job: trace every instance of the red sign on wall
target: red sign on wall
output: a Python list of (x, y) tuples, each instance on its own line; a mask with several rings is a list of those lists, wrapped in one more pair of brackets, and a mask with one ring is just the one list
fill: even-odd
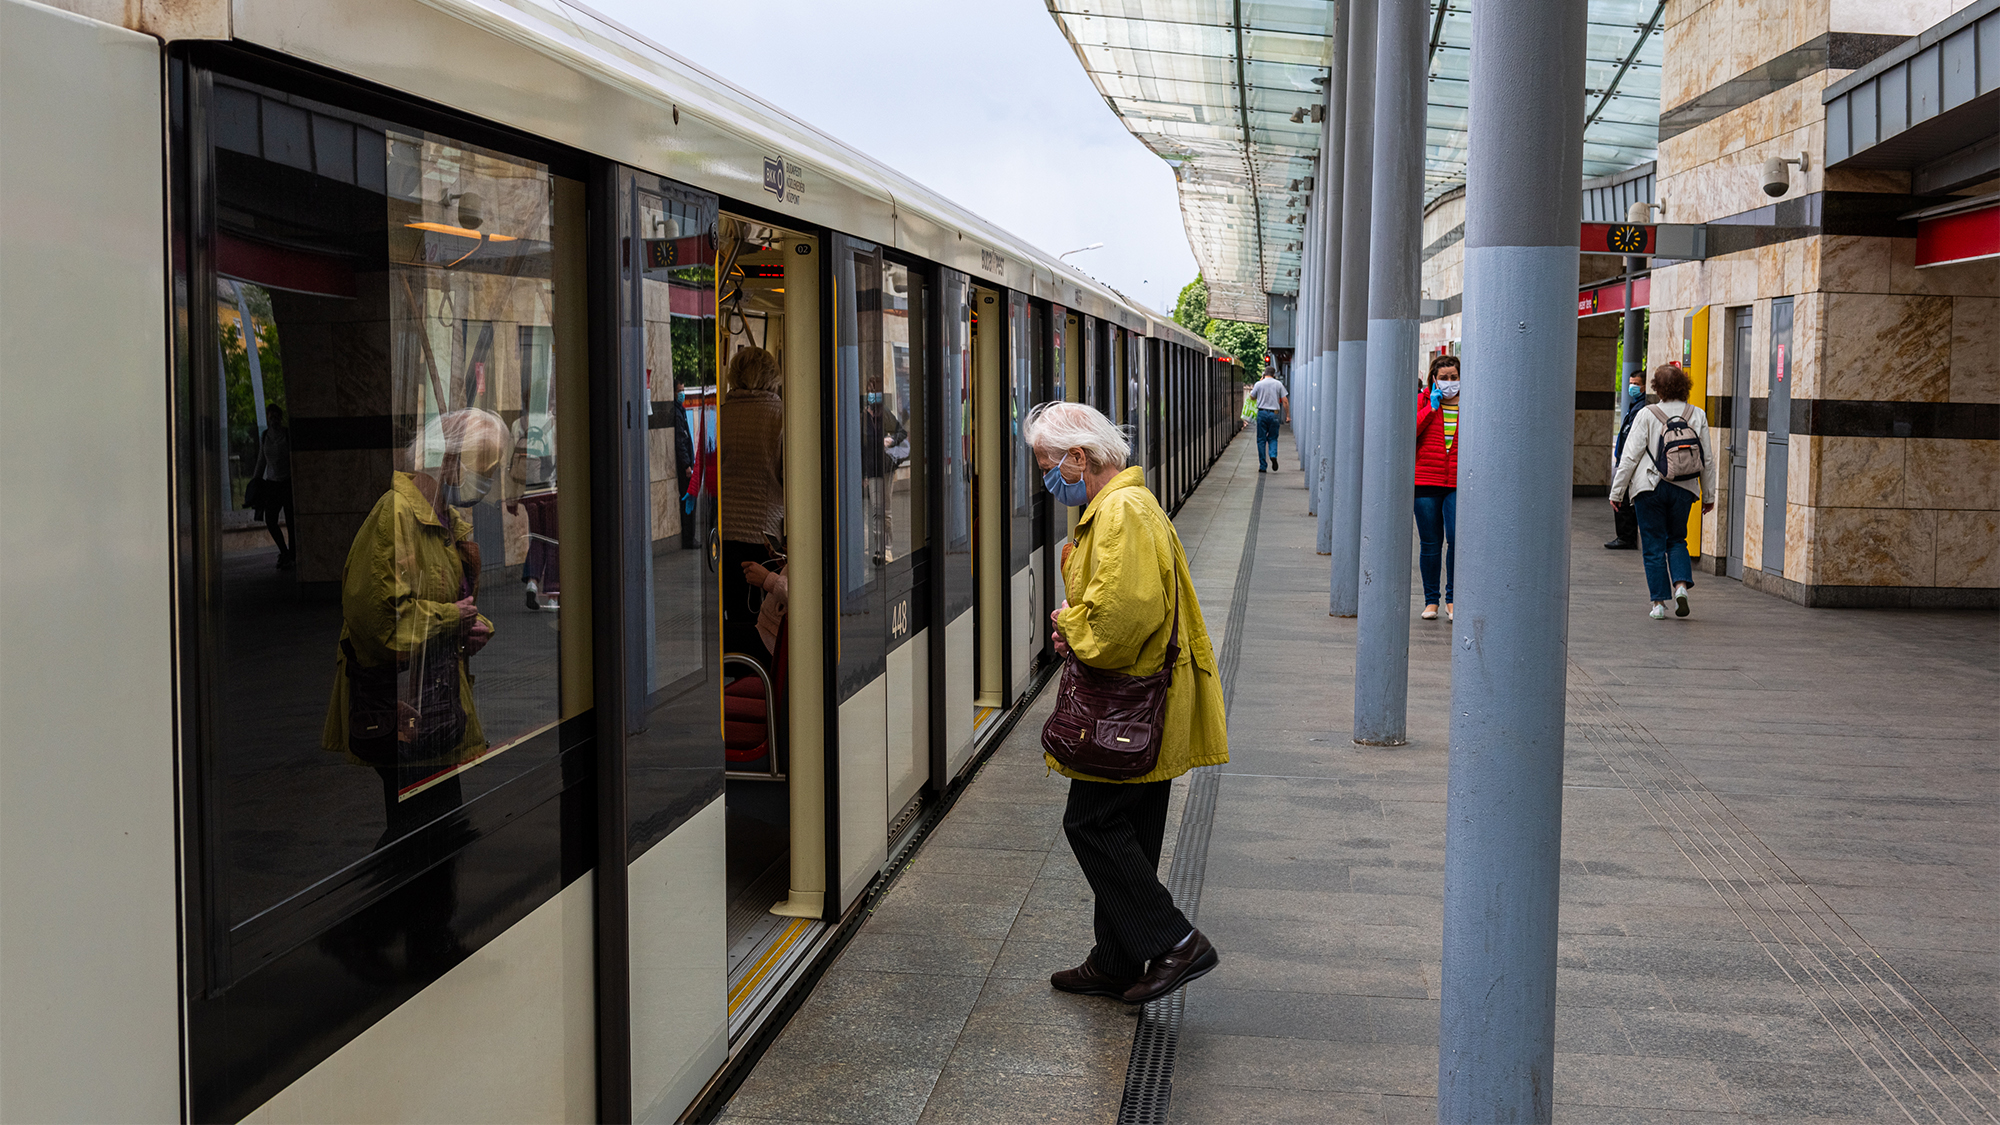
[(1915, 263), (1918, 268), (1960, 263), (2000, 257), (2000, 198), (1987, 207), (1918, 220)]
[(1633, 255), (1649, 255), (1653, 253), (1655, 237), (1655, 227), (1649, 224), (1614, 223), (1585, 223), (1581, 225), (1580, 248), (1584, 253)]

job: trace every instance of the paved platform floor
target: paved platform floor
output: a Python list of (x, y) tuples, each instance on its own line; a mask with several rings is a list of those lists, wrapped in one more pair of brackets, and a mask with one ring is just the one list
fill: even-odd
[[(1602, 500), (1577, 501), (1574, 522), (1555, 1096), (1558, 1121), (1995, 1121), (2000, 1105), (2000, 619), (1990, 612), (1803, 609), (1716, 577), (1700, 577), (1689, 620), (1649, 621), (1637, 552), (1604, 552), (1610, 516)], [(1409, 747), (1358, 749), (1349, 736), (1355, 622), (1325, 615), (1325, 572), (1296, 470), (1259, 477), (1247, 440), (1230, 449), (1179, 518), (1210, 627), (1221, 638), (1239, 560), (1253, 563), (1231, 718), (1232, 763), (1221, 768), (1197, 921), (1222, 951), (1222, 967), (1188, 990), (1172, 1089), (1173, 1122), (1434, 1121), (1449, 657), (1447, 625), (1413, 621)], [(724, 1120), (808, 1122), (1115, 1121), (1137, 1020), (1123, 1004), (1053, 993), (1046, 973), (1077, 962), (1090, 945), (1089, 896), (1059, 831), (1064, 779), (1047, 775), (1033, 747), (1047, 696), (1010, 736), (727, 1108)], [(1243, 549), (1251, 508), (1260, 511), (1254, 554)]]

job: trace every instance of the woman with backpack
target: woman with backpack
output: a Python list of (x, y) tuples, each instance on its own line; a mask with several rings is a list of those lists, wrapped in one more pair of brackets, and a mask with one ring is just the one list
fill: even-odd
[[(1452, 620), (1452, 580), (1455, 558), (1455, 520), (1459, 423), (1460, 360), (1456, 355), (1435, 355), (1419, 397), (1416, 426), (1414, 513), (1420, 542), (1419, 565), (1425, 593), (1422, 620), (1437, 619), (1441, 594), (1446, 620)], [(1444, 579), (1440, 591), (1440, 563)]]
[(1674, 601), (1676, 616), (1689, 616), (1688, 590), (1693, 579), (1686, 537), (1690, 507), (1699, 500), (1704, 514), (1714, 509), (1715, 473), (1705, 413), (1686, 401), (1693, 385), (1689, 374), (1676, 364), (1668, 363), (1655, 369), (1651, 384), (1660, 401), (1640, 411), (1632, 424), (1609, 494), (1614, 511), (1630, 496), (1639, 527), (1652, 619), (1661, 620), (1667, 616), (1666, 602)]

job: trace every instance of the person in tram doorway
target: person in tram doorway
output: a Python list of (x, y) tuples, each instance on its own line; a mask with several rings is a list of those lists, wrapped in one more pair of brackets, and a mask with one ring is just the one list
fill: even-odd
[[(334, 686), (323, 730), (322, 746), (374, 770), (381, 782), (386, 825), (375, 846), (383, 848), (455, 811), (464, 803), (457, 767), (481, 755), (488, 747), (477, 712), (469, 660), (492, 640), (493, 626), (476, 605), (481, 560), (470, 520), (461, 512), (488, 498), (503, 475), (512, 437), (506, 422), (493, 412), (471, 407), (435, 417), (410, 441), (407, 471), (394, 471), (390, 487), (365, 518), (350, 547), (341, 578), (342, 629), (335, 656)], [(447, 862), (425, 875), (420, 907), (400, 918), (410, 961), (453, 964), (462, 950), (449, 926), (456, 902), (453, 866)], [(392, 934), (348, 933), (336, 954), (366, 975)]]
[[(1416, 423), (1414, 512), (1420, 543), (1419, 564), (1424, 590), (1423, 620), (1437, 619), (1441, 594), (1446, 619), (1451, 621), (1455, 562), (1455, 524), (1457, 469), (1459, 447), (1460, 359), (1452, 354), (1433, 357), (1426, 382), (1420, 393)], [(1442, 588), (1440, 592), (1440, 563), (1442, 567)]]
[[(1624, 400), (1622, 421), (1614, 445), (1611, 470), (1615, 473), (1624, 451), (1627, 437), (1635, 419), (1645, 404), (1644, 372), (1636, 367), (1629, 375), (1623, 391)], [(1637, 549), (1639, 545), (1638, 527), (1632, 506), (1614, 506), (1614, 538), (1603, 545), (1607, 549)]]
[(1178, 909), (1157, 875), (1172, 779), (1193, 768), (1228, 762), (1225, 710), (1210, 641), (1176, 530), (1144, 482), (1143, 469), (1124, 467), (1131, 450), (1127, 439), (1106, 416), (1086, 404), (1057, 402), (1040, 405), (1028, 414), (1022, 432), (1044, 474), (1044, 483), (1059, 502), (1082, 509), (1072, 550), (1062, 566), (1066, 600), (1051, 614), (1058, 651), (1094, 668), (1137, 676), (1157, 674), (1163, 666), (1178, 603), (1180, 650), (1167, 692), (1164, 732), (1153, 772), (1118, 783), (1073, 772), (1048, 757), (1049, 766), (1071, 780), (1063, 828), (1095, 896), (1095, 946), (1079, 966), (1052, 974), (1051, 985), (1065, 992), (1116, 997), (1137, 1005), (1171, 992), (1213, 969), (1220, 960), (1212, 944)]
[(1688, 617), (1692, 567), (1686, 540), (1689, 510), (1699, 500), (1704, 513), (1714, 510), (1715, 472), (1705, 412), (1685, 401), (1693, 386), (1689, 374), (1672, 362), (1656, 368), (1651, 383), (1660, 401), (1641, 412), (1630, 430), (1609, 495), (1614, 510), (1629, 497), (1638, 525), (1651, 608), (1648, 615), (1657, 621), (1667, 616), (1667, 601), (1673, 601), (1675, 616)]
[(1275, 376), (1275, 368), (1267, 368), (1262, 378), (1250, 388), (1249, 396), (1257, 404), (1257, 450), (1259, 462), (1258, 473), (1266, 472), (1266, 463), (1270, 471), (1277, 471), (1278, 463), (1276, 454), (1281, 422), (1289, 422), (1289, 398), (1285, 385)]
[(756, 630), (757, 608), (752, 602), (752, 583), (745, 577), (744, 562), (764, 564), (773, 558), (784, 535), (783, 414), (780, 361), (762, 347), (744, 346), (730, 360), (725, 400), (719, 409), (723, 604), (725, 651), (759, 656), (764, 648)]
[[(293, 510), (289, 431), (284, 422), (284, 412), (277, 404), (270, 404), (265, 407), (266, 427), (258, 439), (257, 454), (251, 473), (251, 480), (257, 483), (257, 506), (270, 537), (279, 550), (277, 569), (292, 569), (295, 565), (297, 532)], [(291, 539), (289, 543), (280, 527), (281, 514), (285, 528), (290, 529)]]

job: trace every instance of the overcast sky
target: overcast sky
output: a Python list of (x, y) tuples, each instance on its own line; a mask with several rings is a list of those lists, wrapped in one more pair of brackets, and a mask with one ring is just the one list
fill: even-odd
[(1129, 133), (1100, 97), (1040, 0), (1005, 0), (981, 4), (949, 0), (584, 0), (589, 6), (946, 196), (1053, 255), (1100, 240), (1104, 248), (1072, 256), (1069, 261), (1144, 304), (1166, 311), (1197, 269), (1184, 232), (1171, 169)]

